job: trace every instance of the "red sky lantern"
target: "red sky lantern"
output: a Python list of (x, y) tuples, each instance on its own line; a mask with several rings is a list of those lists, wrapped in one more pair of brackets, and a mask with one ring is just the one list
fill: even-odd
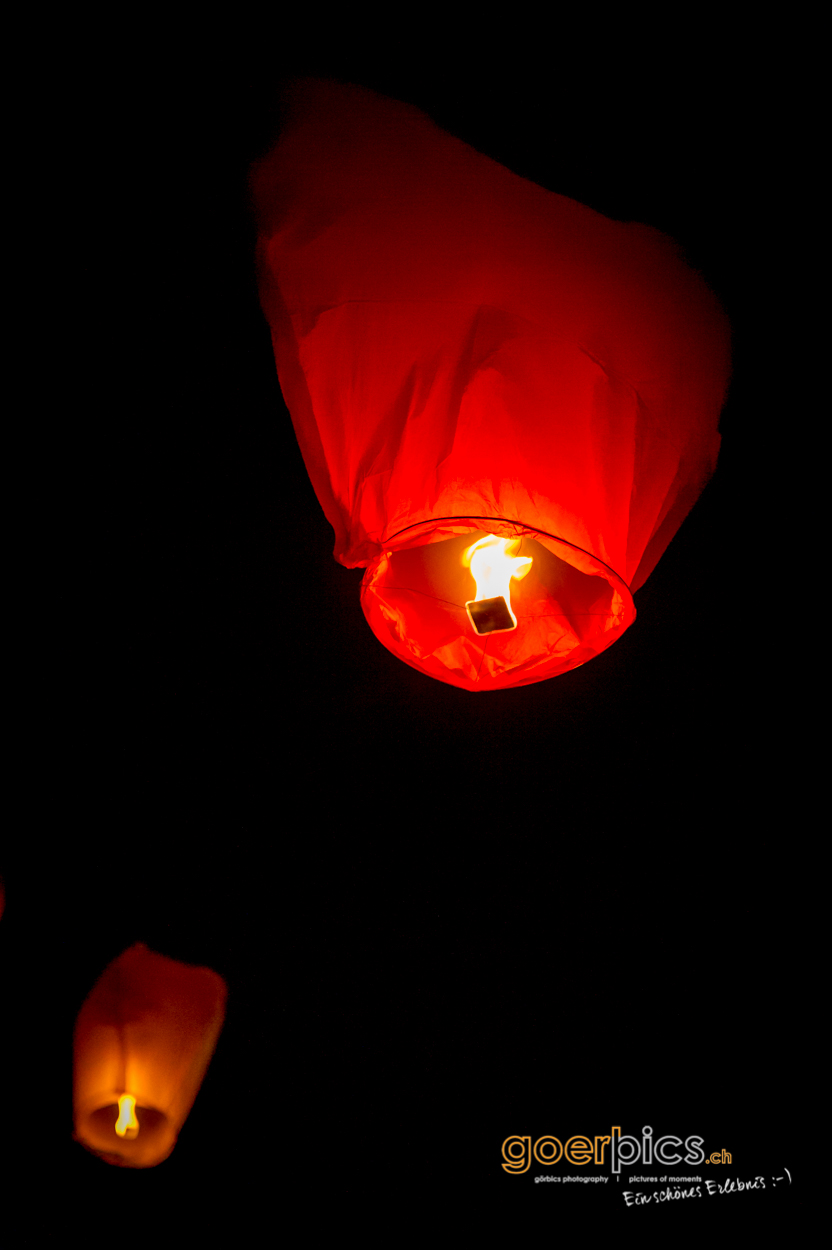
[(581, 665), (611, 645), (636, 618), (632, 595), (648, 577), (715, 468), (720, 440), (717, 429), (729, 377), (729, 325), (714, 295), (668, 237), (645, 225), (619, 222), (535, 185), (448, 135), (413, 107), (340, 83), (306, 81), (295, 86), (289, 119), (275, 148), (252, 170), (262, 305), (271, 327), (278, 374), (312, 484), (335, 533), (334, 557), (347, 567), (366, 567), (361, 604), (375, 636), (399, 658), (432, 677), (469, 690), (493, 690), (540, 681)]

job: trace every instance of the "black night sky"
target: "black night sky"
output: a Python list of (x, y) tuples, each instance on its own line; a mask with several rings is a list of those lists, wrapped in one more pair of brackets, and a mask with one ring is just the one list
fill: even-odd
[[(732, 1151), (736, 1177), (799, 1175), (801, 1162), (789, 1143), (796, 1001), (789, 741), (782, 742), (787, 618), (768, 605), (771, 568), (786, 561), (788, 536), (767, 518), (781, 456), (767, 436), (781, 384), (767, 331), (772, 291), (761, 262), (779, 212), (776, 191), (761, 195), (761, 162), (788, 162), (775, 94), (695, 34), (685, 53), (592, 56), (559, 43), (526, 61), (515, 33), (506, 60), (497, 34), (478, 51), (397, 38), (376, 53), (360, 39), (285, 42), (189, 58), (155, 48), (142, 72), (113, 60), (75, 86), (78, 148), (56, 186), (49, 326), (73, 401), (47, 418), (44, 481), (51, 610), (67, 628), (38, 625), (45, 660), (31, 680), (37, 779), (24, 823), (5, 856), (7, 903), (0, 934), (9, 1053), (60, 1112), (54, 1125), (23, 1127), (34, 1175), (67, 1178), (71, 1220), (124, 1203), (183, 1219), (207, 1197), (228, 1203), (241, 1232), (267, 1208), (357, 1201), (373, 1212), (394, 1192), (426, 1212), (441, 1200), (479, 1214), (505, 1206), (554, 1230), (564, 1215), (655, 1218), (590, 1185), (552, 1192), (501, 1171), (501, 1144), (508, 1135), (639, 1133), (643, 1125)], [(332, 533), (312, 491), (281, 394), (256, 286), (246, 172), (279, 133), (281, 81), (305, 73), (351, 80), (421, 107), (441, 126), (525, 177), (618, 219), (643, 221), (674, 236), (723, 301), (734, 327), (734, 370), (716, 475), (637, 598), (638, 621), (611, 649), (575, 672), (538, 684), (480, 697), (431, 680), (389, 655), (368, 629), (359, 606), (360, 573), (332, 560)], [(71, 1141), (71, 1032), (75, 1013), (104, 965), (134, 941), (221, 972), (230, 987), (226, 1026), (204, 1085), (171, 1159), (147, 1173), (110, 1168)], [(749, 1228), (786, 1210), (784, 1194), (738, 1194), (731, 1217)], [(668, 1229), (692, 1214), (663, 1210)]]

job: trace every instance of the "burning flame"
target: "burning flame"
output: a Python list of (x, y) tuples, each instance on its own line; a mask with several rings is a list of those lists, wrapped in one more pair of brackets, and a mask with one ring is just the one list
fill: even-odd
[(135, 1138), (138, 1134), (140, 1126), (135, 1115), (135, 1106), (136, 1100), (134, 1096), (126, 1094), (121, 1094), (118, 1100), (119, 1115), (115, 1125), (115, 1131), (118, 1136), (130, 1140)]
[(521, 542), (519, 538), (502, 538), (489, 534), (481, 538), (465, 551), (462, 563), (469, 565), (476, 584), (476, 595), (473, 603), (502, 597), (515, 627), (517, 622), (511, 609), (510, 584), (512, 578), (519, 580), (526, 576), (533, 562), (531, 557), (521, 557), (516, 555)]
[(532, 558), (510, 554), (510, 549), (519, 550), (521, 540), (500, 538), (494, 535), (487, 535), (476, 542), (465, 551), (463, 561), (469, 565), (476, 584), (477, 593), (474, 601), (503, 596), (510, 605), (510, 581), (513, 577), (519, 580), (526, 576), (532, 564)]

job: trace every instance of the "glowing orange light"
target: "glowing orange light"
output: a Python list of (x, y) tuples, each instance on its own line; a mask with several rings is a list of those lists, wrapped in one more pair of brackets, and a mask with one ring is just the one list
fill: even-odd
[(75, 1140), (111, 1165), (135, 1168), (154, 1167), (170, 1155), (199, 1090), (222, 1027), (227, 991), (224, 980), (211, 969), (188, 965), (151, 951), (144, 943), (135, 943), (107, 966), (83, 1002), (75, 1024), (73, 1090)]
[(135, 1108), (136, 1100), (134, 1096), (126, 1094), (121, 1094), (118, 1100), (119, 1113), (115, 1126), (115, 1132), (119, 1137), (131, 1140), (136, 1138), (140, 1127), (135, 1114)]
[(476, 586), (476, 597), (465, 605), (473, 627), (478, 634), (509, 631), (517, 627), (517, 619), (511, 607), (510, 586), (512, 578), (519, 580), (526, 576), (532, 565), (532, 558), (517, 556), (521, 539), (506, 539), (490, 534), (481, 538), (465, 551), (462, 562), (470, 567)]

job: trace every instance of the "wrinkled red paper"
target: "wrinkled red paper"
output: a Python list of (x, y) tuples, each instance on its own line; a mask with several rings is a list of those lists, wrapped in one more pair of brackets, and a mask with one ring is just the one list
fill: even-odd
[[(367, 566), (361, 599), (369, 624), (386, 647), (426, 674), (475, 691), (540, 681), (583, 663), (611, 644), (635, 618), (632, 594), (651, 572), (715, 467), (719, 447), (718, 422), (729, 378), (729, 327), (716, 298), (667, 237), (644, 225), (618, 222), (523, 179), (444, 132), (417, 109), (356, 87), (313, 80), (295, 84), (290, 117), (274, 150), (252, 170), (262, 305), (271, 326), (280, 383), (315, 492), (335, 532), (335, 558), (348, 567)], [(511, 592), (518, 629), (478, 638), (464, 611), (475, 587), (455, 548), (443, 557), (426, 549), (467, 534), (469, 544), (482, 533), (523, 534), (551, 556)]]

